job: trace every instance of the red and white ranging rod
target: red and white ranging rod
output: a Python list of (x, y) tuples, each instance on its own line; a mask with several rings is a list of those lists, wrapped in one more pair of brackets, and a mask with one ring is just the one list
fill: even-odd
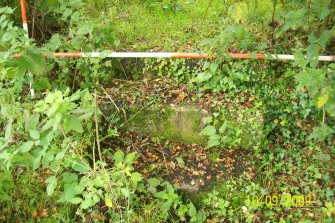
[[(24, 30), (26, 30), (26, 36), (29, 40), (29, 33), (27, 20), (26, 11), (26, 1), (24, 0), (20, 0), (21, 11), (22, 17), (22, 25)], [(30, 87), (30, 93), (33, 98), (35, 94), (35, 92), (32, 86), (32, 82), (30, 81), (29, 85)], [(27, 74), (31, 77), (32, 77), (32, 74), (30, 73)]]
[[(211, 55), (204, 53), (182, 53), (160, 52), (113, 52), (108, 54), (104, 53), (96, 52), (54, 52), (53, 55), (58, 58), (84, 58), (88, 57), (99, 58), (177, 58), (200, 59), (216, 59), (218, 56)], [(254, 59), (261, 60), (265, 59), (284, 60), (282, 61), (290, 60), (294, 60), (294, 55), (274, 54), (269, 55), (267, 54), (260, 54), (254, 55), (243, 53), (227, 53), (222, 56), (228, 56), (232, 58), (239, 59)], [(320, 61), (329, 61), (327, 62), (335, 61), (335, 56), (319, 56), (318, 59)], [(20, 54), (16, 54), (12, 57), (17, 58), (21, 56)], [(43, 55), (46, 57), (48, 55)]]
[[(174, 58), (205, 59), (209, 58), (214, 59), (218, 57), (203, 53), (181, 53), (159, 52), (115, 52), (108, 54), (97, 52), (54, 52), (53, 55), (58, 58), (83, 58), (87, 57), (106, 58)], [(228, 53), (222, 56), (229, 56), (236, 59), (256, 59), (260, 60), (264, 59), (287, 60), (294, 60), (294, 55), (274, 54), (270, 55), (262, 54), (258, 54), (254, 55), (243, 53)], [(27, 31), (27, 35), (29, 38), (28, 29), (26, 11), (26, 0), (20, 0), (21, 6), (22, 18), (22, 22), (23, 28)], [(320, 61), (335, 61), (335, 55), (330, 56), (319, 56), (317, 59)], [(20, 54), (17, 54), (12, 57), (20, 57)], [(33, 96), (33, 90), (31, 87), (32, 93)]]

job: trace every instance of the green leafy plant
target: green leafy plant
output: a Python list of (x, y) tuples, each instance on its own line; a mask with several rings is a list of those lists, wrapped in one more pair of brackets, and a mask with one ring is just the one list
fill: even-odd
[(239, 63), (230, 62), (226, 64), (218, 62), (211, 62), (213, 63), (206, 62), (204, 65), (204, 72), (198, 73), (197, 76), (192, 79), (192, 83), (201, 84), (204, 89), (208, 89), (216, 92), (235, 89), (238, 86), (243, 84), (243, 82), (248, 82), (249, 78), (244, 69)]
[[(166, 219), (169, 217), (169, 211), (174, 210), (180, 220), (185, 221), (188, 216), (191, 222), (196, 222), (203, 217), (197, 210), (194, 205), (191, 201), (187, 204), (183, 201), (181, 196), (176, 192), (177, 187), (172, 185), (166, 181), (162, 181), (156, 178), (151, 178), (147, 180), (148, 184), (148, 191), (154, 194), (154, 196), (158, 198), (162, 203), (160, 208), (162, 212)], [(163, 189), (158, 190), (162, 187)]]

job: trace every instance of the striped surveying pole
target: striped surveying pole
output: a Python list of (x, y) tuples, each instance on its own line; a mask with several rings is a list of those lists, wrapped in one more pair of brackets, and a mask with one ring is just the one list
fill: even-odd
[[(199, 59), (215, 59), (219, 57), (211, 55), (204, 53), (181, 53), (159, 52), (114, 52), (109, 54), (97, 52), (53, 52), (53, 56), (57, 58), (85, 58), (89, 57), (98, 58), (176, 58)], [(258, 54), (254, 55), (245, 53), (229, 53), (222, 55), (236, 59), (247, 59), (268, 60), (272, 60), (270, 59), (286, 61), (291, 60), (295, 60), (294, 55), (276, 54)], [(319, 56), (318, 59), (320, 61), (326, 61), (328, 62), (335, 61), (335, 55), (333, 56)], [(12, 57), (17, 58), (21, 56), (20, 54), (16, 54)], [(44, 57), (48, 57), (46, 54)]]
[[(114, 52), (109, 54), (97, 52), (54, 52), (53, 55), (58, 58), (84, 58), (88, 57), (101, 58), (176, 58), (199, 59), (216, 59), (217, 56), (204, 53), (182, 53), (160, 52)], [(221, 55), (237, 59), (254, 59), (261, 60), (268, 59), (281, 60), (285, 61), (290, 60), (295, 60), (294, 55), (276, 54), (258, 54), (236, 53), (228, 53)], [(22, 17), (22, 22), (23, 28), (27, 33), (26, 35), (29, 39), (29, 33), (27, 20), (26, 5), (26, 0), (20, 0)], [(335, 54), (330, 56), (321, 56), (317, 57), (318, 61), (329, 61), (327, 62), (335, 61)], [(31, 96), (34, 96), (34, 89), (33, 90), (31, 80), (30, 82), (30, 90)], [(21, 56), (20, 54), (16, 54), (12, 57), (17, 58)], [(32, 77), (31, 72), (28, 76)], [(44, 57), (48, 57), (46, 54)]]
[[(28, 40), (29, 38), (29, 33), (27, 19), (26, 2), (25, 0), (20, 0), (21, 9), (22, 19), (22, 25), (24, 30), (26, 30), (26, 36)], [(35, 93), (35, 92), (32, 86), (32, 82), (31, 81), (29, 82), (30, 92), (31, 96), (34, 97)], [(28, 73), (29, 77), (32, 77), (32, 74), (30, 73)]]
[(22, 19), (22, 23), (23, 29), (27, 31), (27, 32), (26, 36), (29, 37), (28, 30), (28, 26), (26, 12), (26, 4), (25, 0), (20, 0), (21, 9)]

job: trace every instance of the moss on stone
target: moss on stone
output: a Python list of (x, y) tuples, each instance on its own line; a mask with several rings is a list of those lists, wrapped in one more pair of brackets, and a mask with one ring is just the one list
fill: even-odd
[(206, 137), (200, 135), (202, 128), (201, 123), (201, 119), (207, 115), (207, 113), (201, 109), (195, 106), (189, 105), (182, 106), (178, 105), (170, 105), (162, 109), (147, 108), (131, 113), (135, 114), (133, 118), (126, 124), (126, 128), (133, 131), (154, 136), (161, 137), (168, 140), (182, 142), (188, 144), (196, 143), (199, 144), (206, 144), (207, 142)]
[[(205, 125), (203, 118), (209, 116), (209, 112), (195, 105), (191, 105), (187, 104), (183, 105), (172, 105), (160, 104), (160, 105), (144, 107), (139, 108), (134, 106), (127, 111), (127, 121), (124, 128), (138, 133), (161, 138), (172, 141), (185, 143), (186, 144), (196, 144), (207, 145), (208, 139), (207, 137), (200, 134)], [(242, 140), (232, 148), (238, 148), (251, 149), (255, 146), (259, 146), (262, 140), (263, 120), (262, 114), (257, 110), (242, 110), (237, 108), (234, 110), (221, 111), (223, 116), (215, 127), (219, 128), (226, 120), (230, 122), (230, 128), (237, 130), (238, 128), (242, 131), (239, 137)], [(105, 104), (101, 107), (105, 112), (105, 114), (109, 115), (116, 111), (114, 106)]]

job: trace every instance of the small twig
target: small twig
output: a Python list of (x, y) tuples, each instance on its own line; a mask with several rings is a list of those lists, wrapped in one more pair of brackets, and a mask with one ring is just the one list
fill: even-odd
[(73, 81), (72, 85), (72, 89), (74, 89), (75, 82), (77, 75), (77, 69), (75, 69)]
[[(60, 123), (59, 126), (58, 126), (63, 136), (67, 141), (68, 139), (68, 137), (67, 137), (65, 132), (62, 126), (61, 125)], [(70, 146), (74, 149), (76, 150), (76, 148), (74, 144), (72, 143), (74, 142), (69, 141)]]
[(335, 169), (333, 168), (316, 168), (319, 169), (331, 171), (335, 171)]
[(97, 108), (97, 93), (96, 88), (94, 94), (95, 105), (94, 109), (95, 113), (94, 116), (95, 120), (96, 134), (96, 140), (98, 149), (99, 157), (100, 161), (104, 161), (102, 159), (102, 155), (100, 146), (99, 135), (98, 123)]
[(134, 81), (123, 79), (114, 78), (112, 79), (118, 81), (123, 82), (127, 82), (132, 84), (135, 83), (140, 83), (140, 81)]
[(95, 152), (95, 144), (93, 144), (93, 152), (92, 157), (93, 155), (92, 159), (93, 157), (93, 168), (95, 172), (96, 170), (96, 165)]
[(105, 94), (110, 100), (112, 103), (116, 108), (119, 113), (120, 111), (120, 110), (113, 100), (112, 98), (105, 89), (101, 86), (101, 87)]
[(146, 161), (148, 160), (148, 157), (145, 156), (132, 142), (132, 146), (140, 155), (141, 153), (142, 158)]
[(323, 110), (323, 117), (322, 122), (325, 123), (326, 113), (324, 108)]

